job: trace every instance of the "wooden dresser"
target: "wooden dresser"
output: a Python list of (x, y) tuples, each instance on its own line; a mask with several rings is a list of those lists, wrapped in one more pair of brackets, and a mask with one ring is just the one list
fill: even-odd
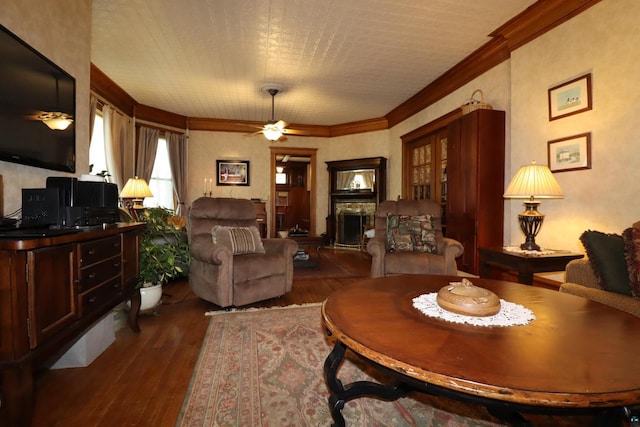
[(33, 376), (36, 371), (47, 367), (66, 351), (88, 329), (121, 302), (131, 299), (132, 303), (128, 321), (131, 328), (138, 333), (137, 316), (140, 305), (140, 294), (135, 286), (139, 269), (139, 234), (144, 227), (142, 223), (126, 224), (120, 223), (98, 228), (54, 236), (36, 237), (0, 237), (0, 426), (30, 426), (33, 402)]

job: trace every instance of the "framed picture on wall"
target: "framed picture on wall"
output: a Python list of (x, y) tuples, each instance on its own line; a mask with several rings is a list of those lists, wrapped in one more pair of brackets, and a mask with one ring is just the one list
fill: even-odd
[(557, 85), (548, 90), (549, 120), (555, 120), (560, 118), (590, 110), (592, 110), (591, 74), (589, 73), (572, 80), (568, 82)]
[(217, 160), (217, 178), (216, 182), (218, 186), (225, 185), (230, 185), (249, 186), (250, 180), (250, 162), (245, 160), (241, 161), (227, 160)]
[(591, 168), (591, 133), (585, 133), (564, 138), (548, 141), (548, 163), (549, 167), (552, 172), (560, 172), (587, 169)]

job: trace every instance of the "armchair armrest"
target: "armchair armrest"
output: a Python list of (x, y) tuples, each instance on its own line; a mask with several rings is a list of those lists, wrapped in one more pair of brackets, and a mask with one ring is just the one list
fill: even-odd
[(578, 260), (573, 260), (568, 263), (565, 268), (565, 281), (569, 283), (579, 284), (585, 287), (597, 289), (602, 289), (588, 259), (576, 259)]
[(191, 257), (205, 263), (210, 264), (220, 265), (224, 263), (231, 263), (233, 259), (232, 252), (229, 248), (223, 245), (212, 243), (211, 238), (197, 237), (190, 243), (190, 251)]
[(291, 239), (281, 238), (268, 238), (262, 239), (263, 245), (266, 253), (281, 253), (286, 256), (293, 257), (298, 249), (298, 245), (295, 241)]
[(601, 303), (622, 311), (626, 312), (635, 316), (640, 317), (640, 301), (628, 296), (611, 292), (601, 289), (594, 288), (575, 283), (563, 283), (560, 287), (560, 292), (566, 293), (585, 298)]
[(460, 242), (450, 238), (444, 237), (437, 242), (438, 249), (437, 247), (437, 252), (445, 256), (445, 258), (453, 257), (454, 259), (462, 255), (464, 251), (464, 248)]

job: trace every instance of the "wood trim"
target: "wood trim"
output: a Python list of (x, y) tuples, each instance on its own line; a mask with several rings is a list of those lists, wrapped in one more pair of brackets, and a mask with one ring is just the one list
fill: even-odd
[(510, 52), (520, 47), (576, 16), (602, 0), (539, 0), (520, 14), (508, 21), (489, 35), (492, 37), (500, 37), (507, 40)]
[(502, 39), (494, 39), (483, 46), (457, 64), (412, 97), (386, 115), (390, 127), (394, 126), (440, 100), (470, 81), (509, 58), (510, 54), (506, 42)]
[(334, 137), (375, 131), (389, 129), (389, 123), (385, 117), (371, 119), (330, 126), (330, 136)]
[(92, 63), (90, 65), (90, 89), (109, 102), (114, 106), (130, 117), (134, 116), (135, 107), (138, 103), (131, 96)]
[(403, 144), (409, 143), (417, 139), (427, 135), (439, 129), (447, 126), (452, 121), (462, 117), (462, 110), (458, 108), (428, 123), (405, 134), (400, 137)]
[(155, 123), (162, 124), (172, 127), (186, 130), (188, 123), (188, 117), (169, 112), (153, 107), (141, 104), (137, 104), (134, 110), (136, 119), (138, 119)]
[(502, 62), (509, 59), (512, 51), (572, 18), (596, 4), (602, 0), (540, 0), (490, 34), (493, 39), (464, 59), (409, 99), (385, 115), (390, 127), (394, 126), (426, 108)]
[[(196, 118), (190, 117), (188, 120), (188, 126), (190, 130), (200, 130), (207, 131), (250, 133), (259, 132), (265, 122), (220, 119), (210, 118)], [(306, 134), (297, 136), (305, 136), (328, 137), (332, 136), (330, 128), (327, 126), (317, 125), (288, 124), (288, 128), (299, 130)]]

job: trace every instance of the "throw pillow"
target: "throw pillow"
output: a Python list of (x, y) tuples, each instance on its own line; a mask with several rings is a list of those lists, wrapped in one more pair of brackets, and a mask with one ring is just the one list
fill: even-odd
[(221, 244), (230, 248), (233, 254), (264, 253), (265, 251), (258, 229), (254, 226), (246, 227), (232, 227), (216, 225), (212, 229), (213, 244)]
[(630, 283), (630, 288), (632, 296), (637, 299), (640, 299), (640, 224), (634, 224), (634, 226), (627, 229), (623, 232), (623, 238), (625, 246), (625, 257)]
[(387, 251), (391, 252), (396, 251), (410, 251), (432, 253), (437, 253), (436, 234), (433, 218), (429, 215), (410, 216), (394, 215), (387, 215), (387, 232), (386, 236), (387, 242)]
[(629, 276), (627, 270), (627, 265), (625, 260), (624, 241), (622, 236), (614, 234), (608, 234), (597, 231), (587, 230), (579, 237), (584, 246), (592, 268), (601, 286), (605, 289), (609, 291), (631, 296)]

